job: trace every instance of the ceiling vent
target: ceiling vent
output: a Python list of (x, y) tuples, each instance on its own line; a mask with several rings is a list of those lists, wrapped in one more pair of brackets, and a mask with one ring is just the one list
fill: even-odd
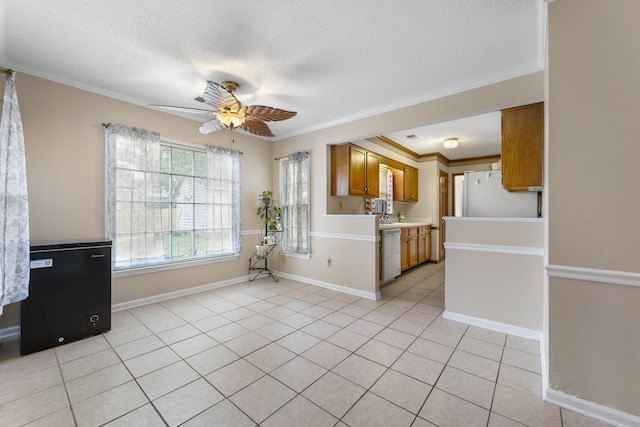
[(419, 139), (419, 138), (420, 137), (415, 134), (412, 134), (404, 136), (408, 139), (412, 140)]

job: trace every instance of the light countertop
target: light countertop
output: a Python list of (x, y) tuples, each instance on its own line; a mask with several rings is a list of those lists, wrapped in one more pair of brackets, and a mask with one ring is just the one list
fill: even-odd
[(430, 226), (433, 224), (430, 222), (404, 222), (402, 223), (392, 223), (380, 224), (379, 227), (380, 230), (399, 228), (415, 227), (424, 226)]

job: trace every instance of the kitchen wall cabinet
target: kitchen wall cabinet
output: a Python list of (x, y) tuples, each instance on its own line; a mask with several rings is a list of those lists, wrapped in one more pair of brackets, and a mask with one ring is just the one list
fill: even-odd
[(404, 172), (404, 184), (405, 196), (404, 201), (413, 202), (418, 202), (418, 169), (407, 165), (405, 165)]
[(332, 184), (331, 191), (331, 196), (359, 196), (367, 198), (375, 198), (379, 196), (379, 158), (376, 154), (357, 146), (351, 144), (331, 145), (331, 180)]
[(503, 187), (510, 191), (542, 191), (543, 179), (544, 114), (544, 103), (537, 103), (508, 109), (502, 111), (502, 163)]
[(413, 202), (418, 202), (418, 169), (404, 164), (402, 169), (393, 169), (394, 175), (394, 201)]
[(431, 258), (431, 226), (417, 226), (413, 227), (405, 227), (401, 228), (401, 271), (403, 271), (427, 261)]

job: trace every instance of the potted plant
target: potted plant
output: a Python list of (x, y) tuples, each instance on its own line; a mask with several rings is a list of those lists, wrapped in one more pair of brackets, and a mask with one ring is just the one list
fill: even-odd
[(260, 205), (257, 209), (257, 215), (262, 219), (267, 231), (280, 231), (280, 219), (282, 212), (281, 208), (275, 205), (273, 197), (273, 191), (263, 191), (259, 197)]

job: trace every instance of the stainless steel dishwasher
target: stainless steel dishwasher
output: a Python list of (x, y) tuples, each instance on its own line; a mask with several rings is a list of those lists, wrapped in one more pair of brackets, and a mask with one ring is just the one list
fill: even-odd
[(383, 283), (391, 280), (400, 275), (400, 235), (401, 233), (400, 228), (382, 229), (382, 261), (382, 281)]

